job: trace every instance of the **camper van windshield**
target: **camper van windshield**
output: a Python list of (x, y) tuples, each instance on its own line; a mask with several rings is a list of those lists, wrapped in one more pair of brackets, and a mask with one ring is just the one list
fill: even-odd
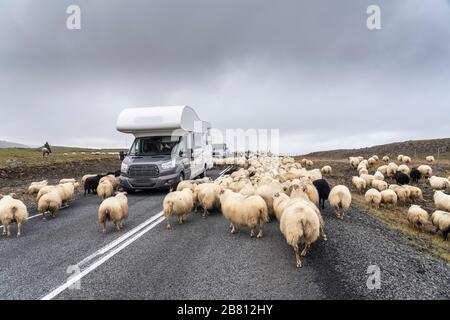
[(161, 155), (170, 155), (174, 147), (176, 146), (180, 139), (180, 137), (164, 136), (157, 137), (136, 138), (130, 150), (129, 154), (133, 156), (138, 156)]

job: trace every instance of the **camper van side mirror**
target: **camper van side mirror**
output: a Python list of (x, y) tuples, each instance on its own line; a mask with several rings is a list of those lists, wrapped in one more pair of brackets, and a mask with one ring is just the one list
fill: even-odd
[(184, 157), (185, 153), (184, 151), (180, 150), (179, 153), (179, 157)]

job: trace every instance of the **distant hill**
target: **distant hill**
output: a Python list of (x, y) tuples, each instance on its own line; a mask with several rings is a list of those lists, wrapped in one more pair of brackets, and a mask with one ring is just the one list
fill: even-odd
[(442, 157), (448, 158), (450, 155), (450, 138), (444, 138), (443, 139), (417, 140), (393, 143), (357, 149), (345, 149), (314, 152), (307, 155), (307, 156), (313, 157), (339, 159), (346, 158), (350, 156), (360, 156), (369, 157), (376, 154), (381, 157), (388, 154), (391, 158), (396, 156), (399, 154), (403, 154), (415, 157), (423, 157), (429, 155), (437, 156), (438, 148)]
[(22, 144), (6, 141), (0, 140), (0, 148), (29, 148), (31, 147), (23, 144)]

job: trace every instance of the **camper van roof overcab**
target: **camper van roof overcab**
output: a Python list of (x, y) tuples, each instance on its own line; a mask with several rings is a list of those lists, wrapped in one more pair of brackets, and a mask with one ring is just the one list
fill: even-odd
[(117, 126), (117, 130), (124, 133), (130, 133), (136, 136), (149, 136), (167, 134), (173, 134), (174, 131), (179, 130), (181, 135), (184, 132), (203, 132), (211, 127), (210, 123), (200, 120), (195, 111), (190, 106), (166, 106), (162, 107), (158, 106), (157, 107), (135, 108), (128, 108), (123, 110), (118, 117)]

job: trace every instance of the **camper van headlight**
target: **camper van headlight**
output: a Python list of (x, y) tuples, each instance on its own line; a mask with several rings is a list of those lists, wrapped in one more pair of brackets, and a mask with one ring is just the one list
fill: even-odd
[(129, 165), (124, 163), (122, 163), (121, 166), (121, 172), (126, 173), (127, 173), (127, 171), (129, 167)]
[(175, 168), (176, 164), (176, 160), (174, 159), (170, 160), (172, 161), (166, 162), (161, 164), (162, 169), (166, 169), (164, 170)]

